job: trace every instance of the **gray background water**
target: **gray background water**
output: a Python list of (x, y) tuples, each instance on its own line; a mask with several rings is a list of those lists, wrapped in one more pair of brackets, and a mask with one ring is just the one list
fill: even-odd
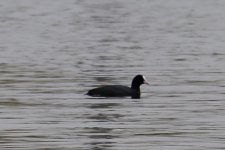
[[(0, 0), (0, 150), (11, 150), (47, 150), (132, 150), (163, 150), (220, 150), (225, 149), (225, 29), (225, 1), (221, 0), (83, 0), (47, 0), (43, 1), (33, 0)], [(102, 84), (117, 84), (130, 85), (133, 76), (140, 73), (144, 74), (150, 82), (151, 86), (142, 85), (142, 100), (133, 100), (129, 98), (121, 99), (92, 99), (84, 95), (89, 89)]]

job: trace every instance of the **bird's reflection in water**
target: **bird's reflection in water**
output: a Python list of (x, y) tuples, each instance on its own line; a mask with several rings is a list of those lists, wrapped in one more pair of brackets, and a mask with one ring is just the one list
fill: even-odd
[(89, 134), (88, 137), (89, 140), (88, 141), (86, 144), (91, 146), (91, 149), (96, 150), (107, 150), (107, 148), (109, 148), (113, 147), (113, 145), (117, 142), (113, 142), (114, 137), (115, 138), (118, 138), (118, 135), (114, 135), (113, 133), (113, 129), (112, 128), (98, 127), (93, 127), (91, 128), (86, 128), (86, 132)]
[(113, 108), (113, 107), (121, 105), (120, 103), (109, 103), (105, 102), (107, 103), (96, 103), (92, 104), (89, 106), (91, 109), (95, 109), (108, 108)]
[(124, 116), (118, 113), (119, 112), (115, 113), (112, 109), (114, 107), (118, 107), (122, 104), (118, 103), (111, 103), (103, 102), (101, 103), (95, 103), (88, 106), (89, 108), (93, 109), (97, 112), (93, 114), (87, 114), (87, 119), (90, 120), (89, 125), (91, 121), (92, 124), (93, 122), (93, 125), (84, 129), (86, 135), (88, 139), (86, 144), (91, 146), (91, 149), (94, 150), (106, 150), (111, 148), (115, 146), (112, 146), (116, 143), (114, 139), (119, 138), (119, 136), (115, 131), (114, 124), (117, 123), (119, 118), (123, 117)]

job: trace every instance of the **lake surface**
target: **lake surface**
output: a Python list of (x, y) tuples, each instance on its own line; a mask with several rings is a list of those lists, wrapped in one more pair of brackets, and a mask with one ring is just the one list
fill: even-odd
[[(221, 0), (91, 0), (47, 0), (43, 1), (31, 0), (0, 0), (0, 150), (7, 150), (150, 150), (225, 150), (225, 10), (225, 1)], [(143, 85), (141, 89), (143, 98), (135, 100), (128, 98), (116, 98), (112, 99), (94, 98), (83, 95), (91, 88), (105, 84), (115, 84), (130, 85), (132, 78), (137, 74), (143, 74), (151, 82), (150, 86)]]

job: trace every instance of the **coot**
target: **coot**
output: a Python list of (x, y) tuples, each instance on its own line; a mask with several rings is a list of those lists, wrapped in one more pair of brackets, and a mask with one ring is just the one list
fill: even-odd
[(130, 96), (134, 99), (139, 99), (141, 94), (140, 89), (140, 85), (143, 84), (149, 84), (145, 77), (142, 75), (136, 75), (133, 79), (131, 84), (131, 88), (126, 86), (120, 85), (107, 85), (92, 89), (88, 91), (87, 95), (95, 97), (123, 97)]

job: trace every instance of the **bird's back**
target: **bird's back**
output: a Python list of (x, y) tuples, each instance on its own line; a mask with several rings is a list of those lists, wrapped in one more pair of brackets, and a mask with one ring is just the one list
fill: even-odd
[(102, 86), (98, 88), (93, 89), (89, 91), (88, 91), (87, 95), (91, 96), (102, 97), (119, 97), (132, 96), (132, 95), (134, 91), (130, 87), (119, 85), (104, 85), (106, 86)]

